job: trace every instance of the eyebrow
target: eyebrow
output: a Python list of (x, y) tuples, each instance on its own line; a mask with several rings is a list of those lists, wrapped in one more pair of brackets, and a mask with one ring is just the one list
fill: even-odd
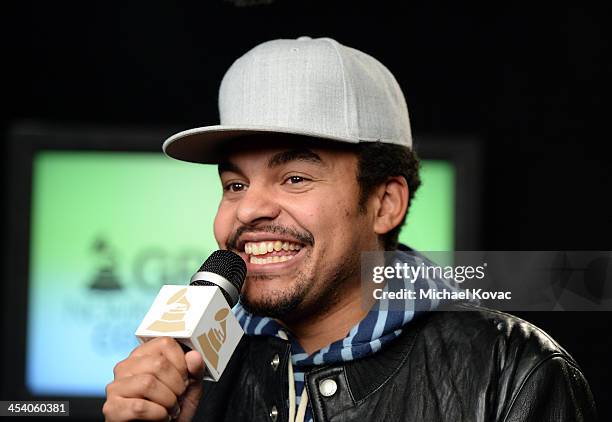
[(229, 161), (223, 161), (225, 162), (220, 162), (218, 165), (218, 174), (220, 175), (224, 172), (232, 172), (242, 174), (242, 170), (236, 165), (233, 163)]
[(319, 155), (309, 149), (301, 148), (303, 149), (293, 149), (285, 151), (278, 153), (271, 157), (267, 164), (268, 168), (274, 168), (292, 161), (304, 161), (313, 163), (319, 165), (323, 166), (323, 161)]
[[(268, 161), (267, 166), (269, 169), (283, 165), (293, 161), (303, 161), (313, 163), (321, 166), (325, 165), (320, 156), (314, 152), (308, 149), (290, 149), (292, 150), (283, 151), (272, 156)], [(226, 161), (218, 164), (218, 172), (220, 176), (224, 172), (243, 173), (241, 169), (235, 164), (230, 161)]]

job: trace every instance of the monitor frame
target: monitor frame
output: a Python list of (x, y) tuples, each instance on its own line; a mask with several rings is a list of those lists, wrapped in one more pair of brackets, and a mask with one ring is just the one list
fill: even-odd
[[(104, 398), (77, 396), (41, 396), (30, 393), (26, 386), (26, 367), (31, 208), (33, 158), (38, 151), (125, 152), (161, 152), (161, 141), (179, 130), (171, 128), (117, 127), (113, 128), (97, 126), (73, 125), (55, 125), (33, 122), (27, 122), (13, 126), (8, 137), (7, 200), (6, 240), (4, 245), (4, 280), (2, 284), (3, 332), (8, 343), (3, 349), (1, 366), (3, 375), (0, 385), (2, 400), (70, 400), (70, 416), (82, 419), (100, 419)], [(422, 159), (447, 160), (455, 165), (455, 204), (454, 237), (456, 250), (478, 250), (481, 240), (481, 145), (475, 137), (437, 136), (424, 136), (417, 139), (415, 150)]]

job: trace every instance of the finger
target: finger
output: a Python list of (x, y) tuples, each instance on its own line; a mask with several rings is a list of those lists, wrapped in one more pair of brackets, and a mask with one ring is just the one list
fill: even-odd
[(185, 359), (187, 367), (188, 372), (191, 378), (193, 378), (199, 381), (203, 380), (205, 367), (202, 357), (198, 351), (192, 350), (185, 354)]
[(119, 380), (141, 374), (149, 373), (153, 375), (170, 388), (175, 395), (182, 395), (188, 383), (187, 380), (165, 356), (157, 354), (156, 355), (133, 356), (116, 365), (114, 369), (115, 380)]
[(105, 417), (105, 421), (109, 422), (135, 420), (168, 421), (169, 417), (167, 410), (162, 406), (153, 402), (138, 398), (132, 398), (116, 397), (111, 400), (107, 400), (104, 405), (102, 410)]
[(177, 341), (170, 337), (161, 337), (148, 341), (135, 349), (130, 356), (141, 356), (149, 354), (160, 354), (165, 356), (177, 369), (182, 376), (187, 380), (187, 370), (184, 353)]
[(173, 409), (177, 404), (177, 396), (163, 383), (153, 375), (149, 374), (139, 374), (131, 377), (118, 380), (108, 385), (107, 390), (107, 397), (140, 398), (152, 401), (164, 407), (169, 410)]

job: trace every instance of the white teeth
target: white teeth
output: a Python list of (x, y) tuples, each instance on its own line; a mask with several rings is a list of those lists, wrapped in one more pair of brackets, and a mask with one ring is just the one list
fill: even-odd
[(259, 243), (259, 254), (263, 254), (267, 253), (267, 243), (263, 241)]
[(287, 261), (293, 259), (294, 255), (287, 255), (285, 256), (275, 256), (263, 258), (260, 258), (253, 256), (250, 257), (250, 263), (260, 265), (274, 263), (278, 263)]
[(244, 248), (244, 252), (249, 255), (256, 255), (254, 256), (270, 253), (275, 251), (278, 252), (282, 250), (289, 251), (299, 251), (302, 246), (296, 243), (285, 242), (277, 240), (275, 241), (249, 242), (245, 242)]

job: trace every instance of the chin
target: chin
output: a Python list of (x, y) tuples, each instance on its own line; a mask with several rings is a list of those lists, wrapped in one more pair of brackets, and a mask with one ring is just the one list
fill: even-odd
[(258, 288), (254, 291), (249, 289), (247, 285), (241, 297), (241, 302), (246, 311), (255, 315), (280, 319), (284, 319), (296, 313), (303, 301), (304, 296), (304, 292), (297, 290), (289, 292), (285, 289), (262, 289)]

